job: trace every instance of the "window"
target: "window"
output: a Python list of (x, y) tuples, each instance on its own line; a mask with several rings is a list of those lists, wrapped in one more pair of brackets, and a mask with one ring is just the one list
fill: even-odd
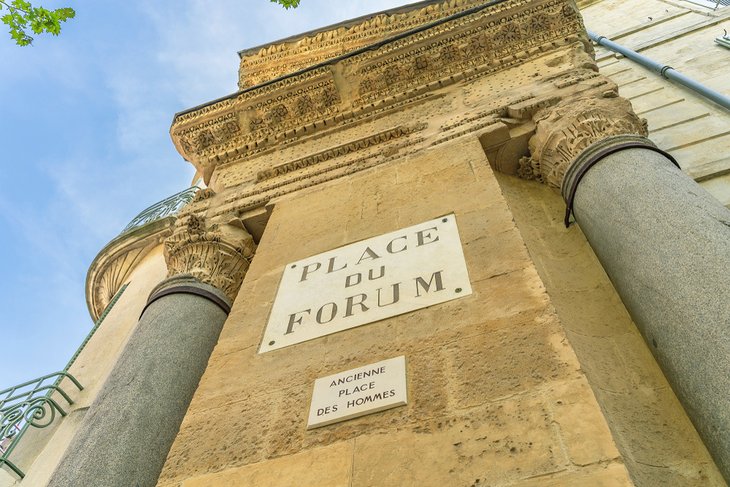
[(701, 6), (706, 7), (713, 9), (716, 9), (724, 7), (730, 6), (730, 0), (685, 0), (687, 1)]

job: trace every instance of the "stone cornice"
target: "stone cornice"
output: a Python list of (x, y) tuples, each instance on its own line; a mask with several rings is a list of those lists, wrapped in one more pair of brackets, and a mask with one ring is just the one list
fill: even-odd
[[(215, 199), (194, 202), (185, 210), (200, 215), (207, 215), (219, 221), (242, 217), (280, 198), (309, 187), (402, 159), (415, 152), (465, 136), (478, 137), (494, 170), (538, 180), (537, 174), (523, 172), (524, 166), (532, 167), (528, 142), (535, 134), (537, 125), (541, 124), (541, 134), (554, 125), (546, 119), (553, 109), (560, 111), (566, 106), (587, 106), (586, 100), (603, 99), (616, 100), (618, 87), (611, 80), (595, 72), (588, 56), (578, 44), (567, 50), (554, 53), (542, 59), (539, 65), (530, 67), (527, 72), (533, 72), (541, 65), (561, 63), (553, 72), (533, 81), (528, 86), (513, 82), (511, 87), (480, 102), (479, 109), (469, 109), (440, 122), (415, 115), (433, 110), (443, 103), (449, 104), (450, 95), (425, 94), (424, 102), (430, 109), (408, 103), (401, 105), (402, 110), (414, 110), (414, 119), (430, 121), (400, 125), (373, 133), (366, 137), (356, 137), (350, 134), (368, 133), (371, 127), (383, 126), (372, 122), (378, 111), (371, 112), (359, 122), (346, 122), (298, 142), (263, 151), (243, 163), (231, 162), (218, 167), (213, 183), (221, 192)], [(328, 142), (343, 141), (335, 145), (313, 143), (318, 149), (306, 151), (307, 156), (294, 158), (279, 154), (284, 147), (297, 147), (300, 142), (306, 145), (321, 136)], [(489, 86), (488, 82), (478, 84), (477, 93)], [(537, 149), (535, 161), (543, 154)], [(412, 119), (408, 114), (400, 120)]]
[[(213, 217), (224, 217), (231, 214), (241, 216), (247, 212), (267, 205), (270, 201), (308, 187), (330, 181), (392, 161), (405, 155), (424, 140), (419, 134), (426, 124), (415, 124), (410, 126), (401, 126), (381, 132), (369, 137), (324, 150), (311, 155), (257, 174), (258, 182), (254, 185), (243, 185), (235, 190), (222, 194), (215, 207), (210, 209), (201, 205), (192, 205), (189, 211), (209, 211)], [(235, 186), (241, 173), (234, 168), (223, 173), (217, 184)]]
[(301, 169), (305, 168), (373, 146), (393, 140), (408, 134), (417, 129), (401, 126), (382, 131), (367, 137), (360, 138), (342, 145), (335, 147), (262, 171), (257, 174), (257, 183), (272, 179), (278, 176), (282, 176)]
[(211, 104), (177, 115), (171, 129), (172, 138), (181, 154), (193, 163), (209, 182), (217, 165), (243, 160), (260, 151), (329, 129), (336, 125), (391, 107), (395, 108), (406, 102), (459, 81), (484, 76), (516, 66), (577, 41), (585, 41), (582, 22), (573, 2), (562, 0), (509, 0), (433, 26), (415, 33), (390, 40), (370, 49), (364, 49), (329, 62), (240, 92)]
[(371, 45), (420, 26), (461, 12), (484, 2), (480, 0), (430, 0), (386, 10), (304, 33), (260, 46), (240, 51), (239, 88), (244, 89), (329, 60), (363, 47)]

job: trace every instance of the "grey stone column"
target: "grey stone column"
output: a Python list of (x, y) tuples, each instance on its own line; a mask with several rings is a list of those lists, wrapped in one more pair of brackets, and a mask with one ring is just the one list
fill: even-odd
[(615, 136), (596, 142), (581, 153), (566, 172), (562, 188), (567, 201), (574, 190), (573, 211), (576, 219), (672, 386), (726, 479), (730, 480), (730, 212), (677, 167), (663, 154), (654, 150), (651, 142), (640, 136)]
[(252, 255), (253, 243), (249, 235), (237, 228), (202, 230), (201, 221), (193, 218), (179, 228), (166, 243), (166, 258), (171, 276), (153, 290), (139, 322), (112, 371), (87, 413), (80, 428), (52, 477), (49, 486), (56, 487), (102, 486), (107, 487), (150, 487), (154, 486), (214, 347)]

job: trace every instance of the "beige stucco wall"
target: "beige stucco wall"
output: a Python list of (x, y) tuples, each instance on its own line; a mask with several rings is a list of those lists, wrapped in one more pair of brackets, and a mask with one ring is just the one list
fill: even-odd
[[(166, 268), (162, 252), (162, 246), (158, 246), (148, 253), (140, 262), (130, 277), (128, 286), (69, 370), (71, 374), (82, 384), (84, 390), (80, 392), (67, 379), (60, 385), (74, 400), (74, 405), (68, 406), (60, 397), (56, 398), (69, 415), (64, 418), (56, 420), (52, 429), (29, 429), (12, 458), (27, 475), (18, 485), (37, 487), (45, 485), (68, 445), (87, 411), (117, 360), (136, 324), (140, 313), (152, 288), (166, 276)], [(14, 480), (11, 476), (8, 481), (10, 486)]]
[[(683, 170), (726, 206), (730, 206), (730, 112), (703, 98), (686, 88), (671, 82), (632, 61), (598, 46), (596, 54), (600, 72), (612, 78), (619, 86), (619, 94), (631, 100), (637, 114), (648, 121), (649, 137), (661, 148), (672, 154), (679, 162)], [(730, 31), (730, 6), (714, 10), (681, 0), (599, 0), (582, 9), (586, 28), (670, 67), (720, 93), (730, 96), (728, 77), (730, 70), (730, 50), (715, 43), (714, 39), (723, 35), (723, 31)]]
[[(160, 486), (255, 485), (280, 486), (539, 485), (631, 485), (596, 402), (537, 273), (476, 137), (445, 144), (345, 179), (309, 189), (276, 203), (262, 240), (159, 480)], [(470, 296), (261, 355), (257, 351), (285, 264), (356, 241), (455, 212), (474, 293)], [(403, 354), (407, 357), (409, 405), (307, 432), (305, 424), (315, 378)]]

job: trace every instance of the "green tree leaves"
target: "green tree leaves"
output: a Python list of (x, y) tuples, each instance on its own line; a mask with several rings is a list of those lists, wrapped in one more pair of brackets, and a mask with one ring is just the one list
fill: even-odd
[(75, 11), (71, 8), (60, 8), (53, 10), (49, 10), (42, 7), (35, 7), (29, 2), (25, 0), (0, 0), (0, 21), (8, 26), (11, 38), (20, 46), (26, 46), (32, 44), (33, 38), (30, 33), (37, 35), (47, 33), (58, 36), (61, 30), (61, 23), (75, 17)]
[(299, 6), (301, 0), (271, 0), (271, 2), (280, 4), (281, 5), (285, 8), (287, 9), (291, 8), (295, 8)]
[[(61, 23), (75, 17), (75, 11), (68, 7), (49, 10), (42, 7), (35, 7), (27, 0), (0, 0), (0, 21), (9, 27), (10, 36), (20, 46), (32, 45), (33, 39), (30, 33), (37, 35), (45, 33), (57, 35), (61, 32)], [(269, 0), (280, 5), (287, 9), (298, 7), (301, 0)]]

